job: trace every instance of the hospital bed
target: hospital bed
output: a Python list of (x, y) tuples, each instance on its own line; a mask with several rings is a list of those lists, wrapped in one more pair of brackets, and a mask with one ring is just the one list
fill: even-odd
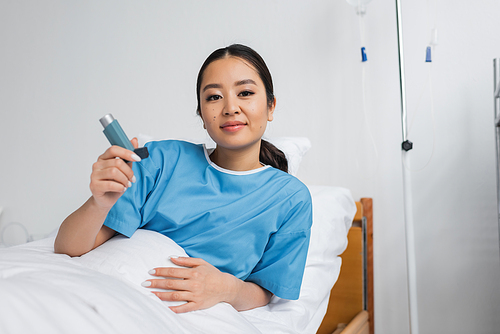
[[(173, 266), (169, 259), (171, 255), (186, 256), (183, 249), (166, 236), (148, 230), (138, 230), (130, 239), (117, 235), (101, 246), (82, 256), (73, 258), (52, 252), (55, 233), (44, 239), (13, 247), (0, 249), (0, 333), (246, 333), (340, 333), (366, 333), (359, 331), (349, 331), (360, 322), (371, 324), (367, 319), (373, 318), (373, 307), (373, 298), (368, 296), (374, 285), (354, 285), (348, 288), (341, 285), (352, 280), (353, 275), (362, 281), (369, 276), (369, 270), (361, 269), (370, 257), (359, 255), (360, 244), (366, 250), (367, 240), (371, 240), (371, 199), (355, 203), (348, 189), (329, 186), (309, 186), (313, 201), (313, 222), (309, 251), (299, 300), (293, 301), (284, 300), (274, 296), (267, 306), (238, 313), (229, 304), (221, 303), (211, 308), (183, 314), (175, 314), (167, 307), (175, 303), (160, 300), (140, 283), (152, 277), (147, 273), (150, 269), (160, 266)], [(304, 155), (306, 148), (293, 144), (287, 139), (277, 146), (284, 150), (291, 163), (292, 172), (296, 171), (302, 157), (292, 156), (300, 150)], [(342, 273), (337, 285), (332, 289), (341, 272), (342, 264)], [(349, 232), (349, 248), (346, 240)]]

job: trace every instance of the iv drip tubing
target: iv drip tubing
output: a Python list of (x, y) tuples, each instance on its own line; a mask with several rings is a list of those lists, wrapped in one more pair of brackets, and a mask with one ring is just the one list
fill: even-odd
[[(421, 91), (415, 107), (415, 111), (414, 111), (410, 121), (409, 124), (408, 134), (410, 134), (417, 114), (418, 114), (418, 110), (424, 94), (427, 87), (430, 86), (431, 75), (431, 71), (432, 63), (429, 63), (429, 69), (426, 81), (424, 85), (423, 84), (422, 89)], [(432, 94), (432, 89), (431, 92)]]
[[(368, 138), (373, 149), (374, 155), (375, 160), (373, 172), (368, 175), (367, 178), (371, 178), (375, 176), (378, 169), (379, 161), (379, 156), (378, 151), (371, 128), (368, 122), (366, 108), (367, 105), (366, 100), (366, 70), (367, 62), (362, 60), (361, 65), (361, 82), (362, 104), (363, 127), (366, 127), (366, 133), (368, 134)], [(358, 14), (359, 19), (360, 37), (361, 46), (365, 46), (365, 35), (364, 16)], [(361, 168), (358, 156), (356, 156), (356, 164), (359, 171)], [(358, 136), (358, 145), (362, 146), (361, 145), (361, 136)], [(364, 173), (360, 174), (364, 176)], [(357, 151), (360, 152), (360, 150)]]
[(436, 143), (436, 127), (434, 105), (433, 91), (432, 78), (432, 63), (429, 63), (429, 70), (426, 84), (423, 88), (416, 106), (414, 114), (409, 125), (408, 134), (409, 135), (413, 126), (414, 121), (421, 101), (426, 87), (428, 84), (429, 90), (430, 108), (432, 128), (433, 137), (431, 153), (427, 161), (424, 166), (417, 169), (412, 169), (407, 165), (406, 165), (404, 159), (403, 162), (404, 166), (407, 170), (411, 171), (416, 172), (420, 171), (426, 168), (431, 162), (434, 155)]
[[(378, 169), (379, 163), (379, 155), (372, 131), (368, 122), (366, 110), (366, 70), (365, 65), (366, 67), (366, 62), (361, 63), (362, 72), (361, 70), (362, 92), (362, 106), (363, 126), (366, 127), (366, 132), (367, 134), (373, 149), (374, 155), (375, 166), (372, 173), (371, 173), (366, 177), (367, 179), (371, 178), (375, 176)], [(356, 163), (358, 170), (361, 169), (360, 163), (358, 158), (356, 155)], [(358, 136), (358, 145), (361, 145), (359, 141), (361, 140), (361, 136)], [(361, 174), (364, 175), (364, 173)]]
[(358, 19), (360, 34), (360, 42), (362, 47), (365, 46), (365, 36), (364, 19), (364, 15), (358, 15)]
[[(402, 163), (404, 203), (405, 234), (406, 238), (407, 273), (408, 287), (408, 298), (409, 308), (410, 330), (410, 334), (418, 334), (418, 312), (416, 274), (416, 265), (414, 236), (412, 206), (411, 175), (409, 170), (404, 166), (410, 166), (410, 151), (402, 150)], [(403, 142), (407, 141), (407, 117), (406, 102), (403, 45), (403, 36), (402, 32), (400, 0), (395, 0), (396, 8), (396, 15), (398, 46), (400, 82), (402, 131)]]
[[(408, 170), (415, 172), (424, 170), (430, 163), (434, 157), (436, 142), (436, 128), (433, 91), (432, 78), (432, 74), (433, 62), (431, 61), (426, 63), (428, 67), (428, 73), (426, 81), (419, 96), (415, 110), (408, 125), (407, 132), (408, 138), (412, 132), (413, 125), (417, 114), (419, 114), (418, 110), (427, 86), (429, 90), (430, 108), (430, 112), (433, 135), (432, 138), (432, 147), (430, 155), (426, 163), (421, 167), (417, 169), (411, 169), (408, 165), (404, 164), (404, 167)], [(430, 33), (429, 44), (428, 48), (433, 50), (437, 44), (437, 32), (436, 28), (437, 14), (437, 0), (433, 0), (436, 4), (433, 15), (431, 12), (430, 0), (427, 0), (427, 5), (426, 26)], [(432, 21), (432, 25), (429, 25), (430, 21)]]

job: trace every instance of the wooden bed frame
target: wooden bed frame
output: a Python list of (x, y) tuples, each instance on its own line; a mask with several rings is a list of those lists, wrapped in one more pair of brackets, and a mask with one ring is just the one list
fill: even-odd
[(342, 256), (342, 265), (339, 278), (331, 291), (327, 312), (317, 334), (374, 334), (373, 274), (373, 214), (371, 198), (361, 198), (359, 202), (356, 202), (357, 210), (353, 223), (348, 235), (348, 245)]

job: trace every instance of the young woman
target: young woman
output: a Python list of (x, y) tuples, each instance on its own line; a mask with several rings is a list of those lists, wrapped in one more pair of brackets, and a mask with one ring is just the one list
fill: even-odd
[[(311, 197), (305, 185), (287, 173), (287, 163), (284, 154), (262, 138), (268, 122), (272, 121), (276, 102), (270, 73), (262, 58), (251, 48), (241, 45), (232, 45), (213, 52), (201, 67), (197, 82), (198, 112), (208, 133), (217, 145), (212, 152), (203, 146), (175, 140), (153, 142), (146, 144), (151, 156), (143, 161), (131, 151), (115, 146), (105, 151), (93, 166), (90, 187), (92, 194), (89, 200), (62, 223), (54, 244), (55, 252), (79, 256), (97, 247), (118, 233), (129, 237), (139, 228), (153, 230), (168, 236), (185, 249), (189, 258), (172, 258), (171, 262), (183, 268), (154, 268), (150, 273), (158, 278), (145, 281), (142, 286), (172, 291), (154, 292), (161, 300), (188, 302), (171, 308), (174, 312), (181, 313), (210, 307), (220, 302), (227, 302), (238, 310), (246, 310), (266, 305), (273, 294), (285, 299), (298, 299), (309, 242), (312, 213)], [(134, 137), (132, 144), (137, 148), (137, 141)], [(122, 159), (135, 162), (126, 164)]]

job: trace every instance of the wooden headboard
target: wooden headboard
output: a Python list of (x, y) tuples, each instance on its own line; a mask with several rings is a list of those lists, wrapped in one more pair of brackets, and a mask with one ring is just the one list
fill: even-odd
[(348, 234), (348, 245), (345, 251), (341, 254), (342, 265), (339, 277), (331, 292), (327, 312), (317, 333), (324, 334), (340, 333), (345, 334), (355, 333), (364, 334), (374, 334), (373, 274), (373, 215), (371, 198), (361, 198), (359, 202), (356, 202), (357, 210), (352, 226)]

